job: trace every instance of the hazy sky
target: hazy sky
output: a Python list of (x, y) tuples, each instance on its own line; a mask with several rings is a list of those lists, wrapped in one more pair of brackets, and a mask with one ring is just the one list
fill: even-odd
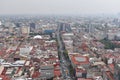
[(0, 14), (94, 14), (99, 13), (99, 14), (103, 13), (107, 14), (105, 13), (114, 13), (112, 14), (120, 12), (120, 0), (0, 0)]

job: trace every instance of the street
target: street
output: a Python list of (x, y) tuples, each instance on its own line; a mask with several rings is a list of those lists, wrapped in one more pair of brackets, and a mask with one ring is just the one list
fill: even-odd
[(65, 63), (67, 63), (67, 61), (63, 53), (64, 49), (63, 51), (63, 47), (62, 40), (60, 38), (60, 30), (59, 32), (60, 28), (59, 26), (57, 32), (57, 38), (59, 47), (58, 51), (59, 50), (60, 61), (60, 65), (62, 70), (62, 76), (64, 80), (73, 80), (70, 75), (69, 69), (69, 65)]

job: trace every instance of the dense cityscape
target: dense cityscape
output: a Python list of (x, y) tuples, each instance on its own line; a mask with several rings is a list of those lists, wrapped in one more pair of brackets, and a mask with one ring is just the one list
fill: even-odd
[(120, 19), (119, 17), (101, 16), (86, 17), (74, 16), (1, 16), (0, 19), (0, 80), (120, 80), (120, 45)]

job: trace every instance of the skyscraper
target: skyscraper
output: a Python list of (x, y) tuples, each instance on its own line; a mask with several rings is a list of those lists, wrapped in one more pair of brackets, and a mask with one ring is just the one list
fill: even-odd
[(36, 29), (35, 28), (35, 23), (30, 23), (30, 28)]
[(21, 33), (24, 34), (29, 34), (30, 30), (30, 27), (26, 26), (22, 26), (21, 29)]

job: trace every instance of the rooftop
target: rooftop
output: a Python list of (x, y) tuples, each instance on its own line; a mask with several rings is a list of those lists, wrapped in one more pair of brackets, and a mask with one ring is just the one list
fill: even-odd
[(34, 36), (34, 39), (42, 39), (42, 36), (38, 35)]
[(72, 55), (71, 58), (72, 62), (77, 65), (88, 64), (89, 62), (89, 58), (87, 56), (77, 55)]

